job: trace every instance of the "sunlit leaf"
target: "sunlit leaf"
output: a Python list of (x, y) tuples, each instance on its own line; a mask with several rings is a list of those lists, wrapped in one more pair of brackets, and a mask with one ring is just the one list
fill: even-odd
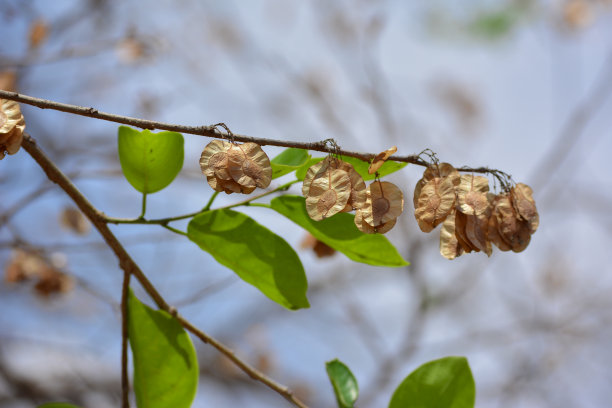
[(305, 177), (308, 170), (311, 166), (324, 160), (324, 157), (318, 157), (316, 158), (311, 158), (307, 161), (300, 167), (296, 170), (296, 178), (299, 180), (304, 180)]
[(336, 359), (326, 363), (326, 370), (334, 390), (339, 408), (352, 408), (357, 400), (359, 391), (357, 381), (348, 367), (337, 359)]
[(128, 302), (129, 341), (133, 355), (134, 375), (133, 384), (138, 408), (187, 408), (191, 406), (197, 390), (199, 373), (198, 362), (195, 350), (190, 338), (178, 321), (163, 310), (154, 310), (140, 302), (130, 290)]
[(306, 297), (307, 281), (302, 264), (296, 253), (285, 240), (244, 214), (227, 209), (204, 212), (193, 218), (187, 229), (188, 237), (202, 249), (212, 255), (217, 261), (233, 270), (240, 278), (256, 287), (270, 299), (291, 310), (310, 307)]
[(408, 375), (395, 391), (390, 401), (389, 408), (421, 408), (425, 407), (448, 408), (473, 408), (475, 403), (475, 386), (472, 374), (466, 358), (462, 357), (448, 357), (436, 360), (424, 364)]
[(288, 148), (272, 159), (270, 163), (272, 168), (272, 178), (274, 179), (282, 176), (296, 170), (306, 163), (311, 157), (307, 150), (295, 148)]
[(398, 267), (410, 264), (405, 261), (386, 237), (378, 234), (372, 235), (364, 234), (358, 230), (354, 223), (354, 215), (346, 213), (340, 213), (321, 221), (314, 221), (309, 217), (305, 207), (305, 198), (291, 195), (284, 195), (271, 200), (271, 208), (288, 218), (311, 233), (314, 237), (340, 252), (344, 253), (349, 258), (355, 261), (373, 265)]
[(180, 133), (170, 132), (153, 133), (148, 130), (139, 131), (125, 126), (120, 126), (118, 132), (118, 152), (122, 170), (126, 178), (135, 189), (143, 193), (154, 193), (168, 186), (178, 174), (183, 166), (184, 154), (184, 139)]

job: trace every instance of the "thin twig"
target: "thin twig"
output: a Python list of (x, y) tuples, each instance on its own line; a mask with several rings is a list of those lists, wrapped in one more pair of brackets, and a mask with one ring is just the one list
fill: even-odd
[(124, 271), (122, 290), (121, 303), (122, 329), (122, 340), (121, 345), (122, 349), (121, 356), (121, 377), (122, 399), (122, 408), (129, 408), (129, 390), (128, 367), (128, 349), (127, 351), (128, 343), (128, 296), (129, 290), (130, 274), (128, 271)]
[(289, 388), (274, 381), (263, 373), (237, 357), (234, 352), (225, 345), (204, 333), (178, 314), (176, 308), (170, 306), (160, 294), (110, 230), (104, 219), (104, 215), (96, 209), (66, 176), (46, 155), (37, 145), (34, 139), (28, 134), (24, 134), (22, 146), (32, 157), (44, 171), (49, 179), (57, 184), (75, 203), (90, 220), (102, 236), (119, 261), (119, 265), (124, 272), (134, 276), (157, 305), (161, 309), (172, 315), (189, 331), (206, 343), (212, 346), (231, 360), (248, 375), (255, 380), (261, 382), (296, 406), (302, 408), (308, 408), (305, 404), (297, 398)]

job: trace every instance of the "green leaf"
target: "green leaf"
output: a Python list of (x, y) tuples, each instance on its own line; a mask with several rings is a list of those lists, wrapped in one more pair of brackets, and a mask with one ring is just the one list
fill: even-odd
[(233, 270), (241, 279), (257, 288), (270, 299), (291, 310), (310, 307), (305, 293), (308, 285), (302, 264), (298, 256), (285, 240), (244, 214), (227, 209), (204, 212), (193, 218), (188, 225), (187, 236), (202, 249), (212, 255), (217, 261)]
[[(369, 163), (353, 157), (345, 156), (340, 156), (341, 160), (353, 165), (354, 169), (360, 174), (365, 181), (374, 180), (375, 178), (375, 174), (368, 174)], [(380, 177), (383, 177), (404, 168), (408, 163), (404, 162), (386, 161), (380, 168), (378, 171)], [(309, 167), (323, 160), (325, 158), (320, 157), (316, 158), (312, 158), (309, 160), (296, 171), (296, 176), (298, 180), (303, 180)]]
[(395, 391), (390, 401), (389, 408), (422, 408), (426, 407), (449, 408), (473, 408), (475, 403), (475, 386), (472, 374), (466, 358), (462, 357), (448, 357), (436, 360), (424, 364), (408, 375)]
[[(341, 156), (342, 160), (352, 165), (357, 172), (361, 175), (364, 181), (373, 180), (375, 179), (375, 174), (368, 174), (369, 163), (359, 159), (351, 157), (345, 156)], [(386, 161), (379, 169), (378, 171), (380, 178), (395, 172), (405, 167), (409, 163), (403, 162)]]
[(161, 190), (169, 185), (179, 173), (183, 165), (184, 155), (184, 139), (180, 133), (170, 132), (153, 133), (148, 130), (139, 131), (125, 126), (120, 126), (118, 132), (118, 153), (123, 173), (130, 184), (138, 191), (145, 194), (153, 193)]
[(321, 157), (317, 157), (319, 158), (311, 158), (299, 168), (296, 171), (296, 178), (299, 180), (304, 180), (307, 170), (313, 165), (323, 160), (325, 158)]
[(129, 340), (133, 355), (134, 377), (133, 384), (138, 408), (163, 408), (167, 407), (182, 408), (189, 408), (193, 401), (197, 390), (199, 369), (196, 353), (190, 338), (178, 321), (164, 311), (160, 310), (156, 311), (141, 303), (130, 290), (128, 302), (128, 312)]
[(357, 381), (348, 367), (337, 359), (331, 361), (326, 363), (326, 370), (332, 384), (339, 408), (353, 408), (358, 396), (359, 391)]
[(399, 267), (409, 265), (401, 256), (387, 238), (379, 234), (365, 234), (358, 230), (354, 223), (354, 215), (346, 213), (340, 213), (321, 221), (314, 221), (308, 215), (305, 208), (305, 198), (298, 196), (284, 195), (271, 200), (271, 208), (288, 218), (308, 231), (316, 238), (333, 248), (343, 253), (349, 258), (355, 261), (372, 265)]
[(311, 157), (307, 150), (295, 148), (288, 148), (272, 159), (270, 163), (273, 171), (272, 174), (272, 179), (280, 177), (298, 169), (308, 161)]
[(45, 403), (41, 405), (40, 405), (36, 408), (80, 408), (80, 407), (67, 403), (55, 402), (51, 402), (49, 403)]

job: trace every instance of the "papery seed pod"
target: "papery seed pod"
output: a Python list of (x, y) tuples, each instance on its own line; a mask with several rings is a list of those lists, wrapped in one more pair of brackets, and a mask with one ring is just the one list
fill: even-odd
[(341, 212), (349, 212), (355, 209), (362, 208), (366, 200), (366, 192), (367, 188), (363, 179), (359, 173), (355, 170), (351, 164), (341, 161), (339, 162), (338, 169), (346, 171), (351, 184), (350, 189), (350, 195), (346, 206)]
[(464, 253), (463, 248), (460, 244), (455, 234), (455, 209), (453, 209), (443, 223), (440, 232), (440, 254), (447, 259), (452, 260)]
[(404, 202), (401, 190), (395, 184), (388, 182), (382, 182), (378, 180), (371, 183), (368, 187), (366, 195), (366, 201), (362, 209), (363, 217), (366, 222), (374, 227), (378, 227), (398, 217), (403, 211)]
[(7, 151), (9, 155), (16, 154), (21, 145), (23, 134), (25, 127), (25, 121), (19, 107), (18, 103), (13, 101), (0, 99), (0, 160), (4, 158)]
[(311, 183), (316, 179), (323, 176), (330, 167), (337, 168), (335, 164), (338, 159), (328, 156), (326, 158), (319, 162), (312, 165), (307, 171), (303, 181), (302, 188), (302, 193), (304, 197), (308, 197)]
[(422, 232), (429, 232), (442, 222), (447, 217), (454, 205), (455, 201), (455, 186), (454, 182), (455, 178), (447, 177), (441, 178), (435, 177), (430, 180), (425, 182), (421, 187), (415, 209), (415, 217)]
[(368, 169), (368, 174), (374, 174), (384, 163), (390, 156), (397, 152), (397, 146), (392, 146), (392, 147), (376, 155), (372, 161)]
[(460, 174), (450, 163), (441, 163), (437, 165), (432, 165), (425, 170), (421, 179), (416, 184), (413, 197), (413, 202), (415, 209), (418, 207), (418, 200), (420, 196), (423, 185), (427, 183), (427, 182), (436, 178), (447, 178), (453, 186), (457, 186), (460, 182)]
[(354, 220), (355, 224), (359, 230), (365, 233), (371, 234), (378, 233), (383, 234), (387, 232), (395, 226), (397, 218), (391, 220), (376, 227), (374, 227), (366, 222), (363, 217), (363, 211), (357, 208)]
[(259, 145), (255, 143), (248, 142), (243, 144), (234, 144), (228, 153), (228, 165), (229, 172), (233, 180), (239, 184), (246, 187), (255, 187), (264, 188), (268, 187), (271, 181), (272, 171), (269, 158)]
[(325, 176), (317, 178), (311, 183), (308, 195), (306, 198), (306, 209), (311, 219), (319, 221), (329, 217), (343, 210), (347, 203), (350, 196), (350, 180), (346, 172), (342, 170), (338, 170), (328, 169)]
[(237, 193), (248, 194), (252, 193), (256, 187), (248, 187), (242, 186), (233, 180), (227, 180), (219, 179), (213, 176), (212, 177), (208, 176), (207, 180), (210, 186), (216, 191), (220, 192), (224, 192), (227, 194)]
[(312, 235), (308, 233), (302, 241), (300, 247), (304, 249), (312, 249), (315, 254), (318, 258), (330, 257), (336, 254), (336, 250), (331, 247), (323, 242), (319, 240)]
[(498, 222), (497, 213), (495, 209), (498, 198), (497, 197), (493, 203), (493, 209), (491, 215), (488, 220), (488, 231), (487, 236), (490, 242), (496, 246), (502, 251), (509, 251), (513, 248), (503, 239), (499, 233), (499, 226)]
[(479, 250), (484, 252), (490, 257), (492, 253), (492, 248), (491, 243), (488, 238), (488, 214), (475, 215), (466, 215), (465, 235), (469, 242)]
[(486, 193), (489, 191), (489, 183), (487, 178), (482, 176), (466, 175), (461, 175), (460, 182), (456, 189), (457, 201), (457, 210), (467, 215), (481, 215), (488, 211), (490, 207), (490, 203)]
[(462, 248), (464, 252), (468, 253), (473, 252), (478, 252), (481, 250), (473, 244), (469, 239), (466, 232), (467, 220), (467, 215), (455, 210), (455, 235), (457, 239), (459, 244)]
[(497, 226), (497, 230), (501, 239), (515, 252), (521, 252), (527, 247), (530, 241), (530, 227), (528, 222), (521, 219), (512, 204), (511, 196), (507, 194), (499, 196), (495, 203), (493, 214), (496, 218)]
[(528, 222), (530, 226), (530, 233), (533, 234), (537, 229), (539, 225), (539, 215), (532, 195), (533, 191), (529, 186), (522, 183), (517, 183), (511, 190), (513, 206), (522, 219)]
[(219, 179), (228, 180), (232, 179), (228, 169), (228, 152), (231, 148), (232, 144), (223, 140), (215, 139), (208, 144), (203, 151), (199, 162), (203, 174), (208, 177), (215, 177)]

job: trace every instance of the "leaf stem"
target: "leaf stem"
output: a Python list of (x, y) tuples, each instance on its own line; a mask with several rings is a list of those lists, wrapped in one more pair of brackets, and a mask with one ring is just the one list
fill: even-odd
[(219, 193), (218, 191), (215, 191), (211, 196), (208, 202), (205, 207), (200, 211), (203, 212), (204, 212), (209, 210), (213, 203)]
[(189, 235), (185, 232), (178, 229), (172, 227), (166, 224), (161, 224), (161, 226), (175, 233), (181, 235), (186, 236)]
[(143, 193), (142, 196), (142, 207), (140, 217), (139, 215), (138, 219), (144, 219), (144, 218), (146, 211), (147, 197), (147, 193)]

